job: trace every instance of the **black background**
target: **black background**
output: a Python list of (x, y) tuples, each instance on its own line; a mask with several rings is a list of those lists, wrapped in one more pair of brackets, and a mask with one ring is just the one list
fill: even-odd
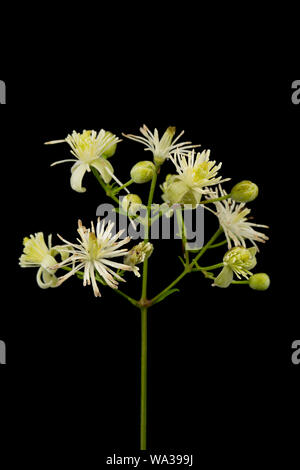
[[(103, 298), (95, 299), (90, 288), (82, 288), (80, 280), (72, 279), (58, 289), (40, 290), (36, 284), (34, 270), (22, 270), (18, 265), (23, 237), (38, 231), (63, 235), (68, 239), (74, 238), (79, 216), (87, 224), (94, 218), (97, 205), (108, 201), (90, 174), (85, 176), (86, 194), (75, 193), (69, 186), (70, 164), (49, 168), (52, 162), (69, 157), (67, 145), (44, 147), (43, 141), (62, 138), (74, 130), (106, 128), (119, 136), (121, 132), (136, 133), (143, 123), (162, 132), (169, 124), (185, 130), (187, 139), (212, 149), (212, 158), (223, 163), (221, 174), (235, 183), (243, 179), (254, 180), (261, 188), (260, 196), (251, 206), (255, 222), (269, 225), (270, 240), (260, 251), (257, 270), (271, 274), (272, 286), (266, 293), (255, 292), (242, 285), (223, 290), (212, 288), (209, 281), (196, 274), (182, 281), (179, 292), (149, 311), (149, 422), (149, 450), (197, 452), (199, 461), (208, 456), (212, 466), (217, 461), (240, 465), (244, 458), (268, 462), (275, 457), (290, 455), (299, 429), (299, 368), (291, 363), (291, 344), (299, 335), (300, 322), (297, 301), (298, 278), (294, 274), (297, 249), (297, 161), (299, 157), (299, 130), (300, 108), (291, 103), (291, 80), (236, 76), (221, 79), (186, 77), (174, 82), (166, 77), (147, 82), (139, 75), (129, 77), (123, 68), (123, 75), (102, 76), (84, 81), (75, 78), (42, 76), (20, 81), (2, 77), (7, 83), (7, 105), (1, 107), (2, 213), (2, 304), (0, 320), (0, 338), (7, 343), (7, 365), (1, 367), (1, 390), (5, 414), (5, 431), (7, 442), (13, 441), (24, 457), (36, 463), (36, 448), (55, 461), (61, 449), (66, 461), (76, 458), (99, 462), (110, 453), (135, 453), (139, 447), (139, 357), (140, 325), (139, 312), (109, 289), (102, 289)], [(180, 273), (180, 242), (163, 242), (157, 247), (150, 261), (150, 295), (158, 292)], [(111, 161), (120, 180), (127, 181), (132, 164), (142, 158), (151, 158), (139, 144), (124, 140)], [(125, 290), (134, 297), (140, 288), (138, 280), (129, 275)], [(206, 241), (217, 225), (213, 216), (206, 218)], [(207, 263), (220, 262), (221, 250), (206, 257)], [(136, 192), (146, 196), (146, 187), (136, 187)], [(165, 174), (173, 170), (170, 162), (162, 169)], [(156, 193), (156, 202), (160, 202), (160, 189)]]

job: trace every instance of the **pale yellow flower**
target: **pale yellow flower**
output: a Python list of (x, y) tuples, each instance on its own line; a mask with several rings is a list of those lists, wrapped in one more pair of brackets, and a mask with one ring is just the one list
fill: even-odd
[(130, 134), (123, 134), (125, 137), (143, 144), (146, 148), (145, 147), (145, 151), (151, 151), (153, 155), (155, 162), (160, 165), (173, 154), (177, 151), (181, 151), (181, 154), (186, 154), (190, 149), (195, 147), (199, 147), (201, 145), (192, 145), (191, 142), (183, 142), (179, 143), (178, 141), (184, 133), (183, 130), (173, 141), (176, 131), (176, 127), (168, 127), (161, 139), (157, 129), (155, 129), (153, 134), (145, 124), (140, 129), (142, 136), (138, 136)]
[(71, 169), (71, 185), (72, 189), (78, 192), (85, 192), (86, 188), (82, 187), (82, 180), (86, 172), (90, 172), (92, 167), (98, 171), (105, 183), (109, 183), (113, 177), (121, 187), (122, 183), (114, 176), (114, 170), (111, 164), (104, 156), (106, 151), (108, 151), (116, 145), (120, 140), (118, 137), (102, 129), (98, 134), (95, 130), (89, 131), (84, 130), (81, 134), (73, 131), (72, 135), (68, 135), (66, 139), (46, 142), (47, 145), (67, 142), (71, 148), (71, 152), (76, 159), (67, 159), (55, 162), (51, 166), (66, 162), (75, 162)]
[(64, 251), (63, 247), (59, 246), (52, 247), (52, 235), (49, 235), (48, 240), (48, 246), (45, 241), (43, 232), (39, 232), (34, 235), (24, 238), (23, 242), (24, 246), (23, 253), (20, 258), (19, 261), (20, 266), (24, 268), (30, 267), (31, 268), (38, 268), (36, 279), (39, 287), (45, 289), (51, 287), (57, 287), (57, 283), (58, 281), (55, 275), (56, 270), (54, 268), (57, 264), (56, 255), (60, 254), (62, 259), (64, 259), (68, 256)]
[[(241, 246), (246, 247), (246, 240), (249, 240), (258, 249), (256, 242), (265, 243), (269, 238), (264, 233), (256, 231), (255, 228), (270, 228), (267, 226), (254, 223), (249, 221), (247, 216), (251, 213), (251, 210), (245, 207), (245, 203), (241, 203), (239, 204), (229, 198), (222, 201), (215, 202), (214, 204), (216, 209), (215, 211), (211, 209), (206, 205), (206, 209), (214, 213), (218, 218), (220, 224), (224, 231), (228, 244), (229, 250), (233, 246)], [(217, 189), (212, 198), (222, 197), (227, 195), (226, 191), (219, 185), (219, 193)]]

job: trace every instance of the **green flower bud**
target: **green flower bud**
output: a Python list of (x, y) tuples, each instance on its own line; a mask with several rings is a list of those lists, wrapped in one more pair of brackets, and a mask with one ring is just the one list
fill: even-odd
[[(103, 157), (105, 158), (109, 158), (113, 156), (115, 154), (117, 146), (117, 143), (114, 144), (110, 146), (110, 144), (107, 145), (107, 149), (105, 148), (104, 147), (103, 153)], [(113, 135), (111, 132), (107, 131), (106, 131), (105, 135), (106, 139), (108, 137), (112, 137)]]
[(242, 181), (234, 186), (231, 192), (231, 197), (234, 201), (243, 203), (250, 202), (256, 199), (258, 195), (259, 191), (259, 190), (258, 186), (254, 183), (250, 181)]
[(156, 171), (155, 166), (151, 161), (141, 161), (134, 165), (134, 166), (131, 171), (131, 177), (134, 182), (139, 184), (146, 183), (152, 180), (153, 176), (155, 172)]
[(122, 200), (122, 207), (125, 212), (128, 212), (129, 215), (135, 215), (136, 213), (140, 208), (142, 204), (142, 200), (141, 199), (138, 195), (134, 194), (127, 194)]
[(268, 289), (270, 285), (270, 279), (268, 275), (264, 273), (260, 273), (252, 276), (249, 281), (249, 285), (253, 290), (264, 291)]

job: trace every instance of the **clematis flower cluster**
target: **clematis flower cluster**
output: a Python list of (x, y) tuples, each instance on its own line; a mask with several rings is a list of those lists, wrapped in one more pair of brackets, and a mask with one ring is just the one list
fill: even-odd
[[(134, 233), (131, 238), (145, 238), (140, 242), (130, 247), (132, 239), (124, 233), (125, 229), (117, 230), (113, 221), (98, 218), (96, 225), (92, 222), (88, 228), (78, 219), (77, 232), (70, 241), (59, 234), (60, 244), (53, 246), (50, 234), (47, 245), (42, 231), (23, 239), (24, 248), (19, 263), (22, 268), (30, 267), (36, 270), (37, 285), (42, 289), (56, 288), (75, 278), (79, 278), (84, 286), (90, 286), (95, 297), (100, 298), (104, 289), (109, 287), (141, 312), (141, 391), (140, 450), (147, 451), (147, 315), (150, 308), (179, 291), (176, 287), (185, 276), (197, 276), (212, 280), (212, 286), (225, 289), (233, 285), (248, 285), (253, 291), (266, 291), (270, 285), (270, 277), (265, 273), (254, 273), (259, 251), (258, 244), (267, 242), (268, 238), (263, 230), (269, 227), (254, 222), (250, 218), (251, 210), (245, 205), (258, 198), (259, 188), (255, 183), (245, 180), (235, 184), (229, 193), (221, 185), (231, 180), (220, 175), (222, 163), (211, 159), (211, 150), (196, 151), (198, 146), (189, 141), (180, 142), (183, 131), (176, 136), (176, 127), (170, 127), (160, 136), (157, 129), (152, 132), (145, 124), (140, 130), (141, 135), (123, 134), (126, 138), (144, 145), (146, 151), (152, 154), (152, 159), (137, 161), (128, 172), (128, 181), (122, 184), (109, 160), (115, 154), (121, 139), (111, 132), (102, 129), (98, 132), (92, 130), (74, 131), (64, 139), (51, 141), (46, 144), (68, 143), (73, 158), (56, 161), (51, 166), (66, 162), (72, 162), (70, 185), (73, 190), (79, 193), (84, 193), (83, 180), (86, 173), (93, 173), (102, 192), (116, 204), (115, 213), (126, 216), (130, 222), (128, 233)], [(183, 266), (181, 273), (157, 294), (149, 298), (148, 282), (154, 278), (149, 269), (153, 257), (157, 256), (150, 238), (157, 239), (153, 223), (164, 217), (163, 224), (169, 224), (162, 238), (167, 238), (171, 230), (172, 215), (176, 216), (177, 228), (173, 223), (174, 237), (183, 239), (177, 256)], [(182, 207), (188, 209), (189, 216), (202, 204), (207, 216), (217, 218), (218, 228), (202, 248), (189, 248), (187, 232), (188, 223), (182, 213)], [(135, 277), (139, 278), (140, 288), (138, 294), (131, 298), (119, 285)], [(209, 249), (211, 253), (217, 253), (215, 263), (210, 266), (201, 263)], [(164, 283), (166, 269), (171, 267), (161, 257), (159, 277)], [(139, 193), (140, 185), (149, 185), (149, 191), (146, 205)], [(160, 204), (155, 201), (156, 192), (161, 175), (166, 179), (161, 185)], [(163, 171), (167, 166), (169, 174), (164, 176)], [(130, 185), (135, 185), (132, 192), (127, 191)]]
[[(72, 161), (70, 185), (73, 190), (80, 193), (87, 191), (82, 185), (84, 174), (93, 172), (108, 196), (116, 202), (119, 191), (125, 191), (127, 196), (122, 195), (119, 211), (126, 214), (134, 225), (131, 218), (135, 218), (142, 207), (146, 209), (147, 214), (151, 214), (150, 208), (143, 204), (142, 199), (136, 192), (129, 193), (127, 187), (132, 184), (137, 184), (137, 189), (143, 184), (153, 184), (161, 172), (162, 165), (169, 166), (170, 173), (165, 177), (165, 181), (160, 185), (162, 204), (158, 204), (151, 200), (155, 218), (166, 215), (171, 218), (174, 205), (177, 209), (185, 205), (195, 210), (202, 203), (208, 213), (212, 214), (218, 219), (219, 227), (218, 237), (222, 232), (225, 238), (223, 244), (227, 243), (227, 250), (218, 266), (223, 267), (218, 275), (208, 274), (203, 270), (206, 276), (214, 280), (213, 286), (227, 288), (233, 283), (248, 283), (251, 288), (257, 290), (266, 290), (270, 284), (269, 277), (263, 273), (253, 274), (252, 271), (257, 265), (256, 257), (259, 251), (258, 244), (267, 242), (268, 236), (260, 229), (268, 229), (267, 225), (258, 224), (250, 221), (251, 210), (245, 205), (255, 200), (260, 192), (258, 186), (250, 181), (242, 181), (234, 186), (228, 194), (222, 185), (231, 180), (220, 175), (222, 163), (211, 159), (211, 150), (204, 150), (200, 152), (194, 149), (201, 146), (188, 141), (180, 142), (184, 130), (176, 136), (176, 127), (168, 127), (160, 138), (157, 128), (152, 132), (145, 124), (140, 129), (141, 136), (123, 133), (124, 137), (144, 145), (144, 150), (152, 153), (152, 160), (137, 161), (128, 172), (129, 181), (124, 185), (116, 175), (113, 167), (109, 160), (115, 154), (121, 139), (111, 132), (102, 129), (98, 132), (92, 130), (74, 131), (64, 139), (46, 142), (47, 145), (67, 142), (73, 157), (54, 162), (51, 166)], [(139, 265), (152, 256), (153, 246), (148, 239), (130, 248), (123, 247), (131, 242), (130, 237), (121, 238), (124, 231), (114, 232), (114, 223), (97, 220), (96, 228), (92, 222), (90, 228), (86, 228), (79, 219), (77, 231), (79, 236), (75, 241), (69, 241), (59, 235), (62, 244), (52, 247), (52, 235), (48, 237), (48, 246), (41, 231), (24, 239), (24, 250), (20, 260), (20, 266), (37, 268), (37, 282), (40, 288), (58, 287), (74, 275), (82, 279), (84, 286), (91, 285), (95, 296), (100, 297), (99, 283), (117, 290), (120, 282), (125, 282), (124, 273), (130, 271), (140, 278)], [(196, 258), (190, 261), (188, 268), (196, 268)]]

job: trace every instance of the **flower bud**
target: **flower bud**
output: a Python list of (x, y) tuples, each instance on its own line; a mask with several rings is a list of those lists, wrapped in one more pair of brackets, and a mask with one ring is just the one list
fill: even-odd
[(268, 289), (270, 285), (270, 279), (268, 275), (264, 273), (260, 273), (252, 276), (249, 281), (249, 285), (253, 290), (264, 291)]
[(150, 257), (153, 252), (154, 247), (153, 246), (150, 242), (145, 243), (144, 241), (135, 246), (128, 252), (124, 258), (124, 263), (127, 265), (132, 266), (132, 267), (144, 262), (144, 261)]
[(131, 171), (131, 177), (134, 182), (139, 184), (146, 183), (152, 180), (153, 177), (155, 172), (156, 171), (155, 166), (151, 161), (141, 161), (134, 165)]
[(142, 200), (141, 199), (138, 195), (134, 194), (127, 194), (122, 200), (122, 207), (125, 212), (128, 212), (129, 215), (135, 215), (136, 213), (140, 208), (142, 204)]
[(259, 191), (259, 190), (258, 186), (254, 183), (250, 181), (242, 181), (234, 186), (231, 192), (231, 197), (234, 201), (242, 203), (250, 202), (256, 199), (258, 195)]
[[(113, 156), (115, 154), (117, 146), (117, 143), (114, 143), (114, 144), (110, 146), (109, 142), (107, 145), (107, 149), (106, 150), (106, 146), (103, 151), (103, 157), (109, 158)], [(111, 132), (107, 131), (106, 130), (105, 137), (106, 138), (111, 137), (115, 137)]]

